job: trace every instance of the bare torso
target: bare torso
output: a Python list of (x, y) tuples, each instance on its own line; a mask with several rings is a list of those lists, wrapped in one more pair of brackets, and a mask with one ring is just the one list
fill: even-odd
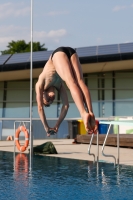
[(57, 73), (54, 66), (52, 61), (51, 58), (50, 58), (45, 65), (43, 70), (39, 77), (39, 81), (44, 88), (44, 90), (48, 89), (51, 86), (53, 86), (57, 88), (58, 89), (60, 89), (62, 83), (62, 79), (60, 77)]

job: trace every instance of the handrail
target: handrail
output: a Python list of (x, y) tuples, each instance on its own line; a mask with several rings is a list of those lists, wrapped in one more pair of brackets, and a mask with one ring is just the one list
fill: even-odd
[(93, 156), (94, 158), (94, 163), (95, 161), (95, 154), (91, 153), (90, 152), (92, 141), (94, 136), (94, 132), (91, 137), (90, 143), (88, 149), (88, 154)]
[[(93, 132), (91, 138), (90, 143), (88, 149), (88, 154), (93, 156), (94, 158), (94, 163), (95, 161), (95, 154), (91, 153), (90, 152), (91, 147), (94, 135), (94, 134)], [(97, 129), (97, 163), (99, 160), (99, 133)]]
[[(111, 155), (104, 154), (104, 149), (108, 135), (111, 127), (111, 125), (119, 125), (117, 126), (122, 125), (133, 126), (133, 120), (124, 120), (118, 121), (120, 120), (116, 121), (111, 121), (107, 120), (109, 121), (99, 121), (99, 124), (109, 124), (109, 126), (105, 139), (103, 144), (102, 151), (103, 156), (109, 157), (113, 157), (115, 159), (115, 163), (116, 163), (116, 159), (115, 156)], [(119, 132), (117, 135), (117, 164), (119, 164)]]
[(102, 149), (102, 155), (106, 157), (113, 157), (115, 161), (115, 165), (116, 164), (116, 160), (115, 156), (111, 155), (107, 154), (109, 155), (105, 154), (104, 155), (104, 151), (103, 153), (104, 149), (108, 135), (111, 127), (111, 124), (110, 124), (105, 138)]

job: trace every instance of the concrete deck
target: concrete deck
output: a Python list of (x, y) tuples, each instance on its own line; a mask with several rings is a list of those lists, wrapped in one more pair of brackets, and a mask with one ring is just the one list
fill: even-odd
[[(94, 157), (88, 154), (88, 149), (89, 145), (87, 144), (73, 144), (74, 139), (49, 139), (47, 140), (34, 140), (33, 145), (34, 146), (42, 144), (48, 141), (51, 141), (54, 145), (58, 153), (59, 154), (50, 154), (46, 156), (52, 156), (66, 158), (76, 159), (92, 161), (94, 160)], [(133, 149), (127, 148), (120, 148), (120, 164), (129, 165), (133, 165)], [(14, 152), (14, 141), (0, 141), (0, 151), (3, 151)], [(114, 161), (114, 159), (110, 157), (106, 157), (102, 155), (101, 151), (102, 147), (102, 145), (99, 145), (99, 161), (102, 162), (109, 162), (113, 163)], [(105, 146), (104, 151), (105, 154), (110, 154), (115, 156), (117, 160), (117, 147), (115, 147)], [(96, 158), (97, 156), (97, 147), (96, 145), (92, 145), (91, 150), (90, 152), (95, 154)], [(28, 150), (27, 150), (23, 153), (28, 153)], [(17, 148), (16, 147), (16, 152), (18, 152)], [(24, 143), (23, 140), (22, 143)]]

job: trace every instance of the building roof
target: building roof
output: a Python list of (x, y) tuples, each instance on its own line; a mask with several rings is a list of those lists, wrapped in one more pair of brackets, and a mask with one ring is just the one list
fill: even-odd
[[(81, 64), (95, 63), (102, 62), (118, 61), (125, 60), (129, 60), (133, 59), (133, 43), (124, 43), (122, 44), (103, 45), (99, 46), (84, 47), (76, 48), (76, 51), (79, 57)], [(18, 70), (29, 69), (30, 67), (30, 52), (26, 53), (18, 53), (11, 55), (12, 54), (2, 55), (0, 57), (0, 71), (9, 71)], [(33, 68), (42, 68), (46, 62), (53, 51), (41, 51), (37, 52), (33, 52)]]

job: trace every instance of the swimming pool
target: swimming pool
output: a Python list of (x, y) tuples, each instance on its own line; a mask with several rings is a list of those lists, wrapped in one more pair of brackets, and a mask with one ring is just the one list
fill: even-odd
[(127, 166), (121, 165), (118, 167), (113, 164), (105, 163), (99, 163), (99, 164), (88, 161), (58, 158), (56, 157), (41, 156), (37, 155), (33, 156), (33, 165), (32, 170), (29, 171), (29, 160), (27, 155), (16, 154), (15, 162), (14, 163), (13, 153), (7, 152), (0, 152), (0, 200), (6, 200), (4, 199), (13, 200), (17, 199), (20, 200), (40, 200), (44, 199), (65, 200), (79, 200), (102, 199), (129, 200), (133, 199), (133, 166)]

